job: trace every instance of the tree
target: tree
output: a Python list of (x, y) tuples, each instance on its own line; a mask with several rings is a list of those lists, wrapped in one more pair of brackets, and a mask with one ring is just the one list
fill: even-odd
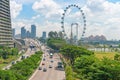
[(58, 32), (58, 37), (61, 39), (63, 39), (64, 36), (62, 32), (60, 32), (62, 31)]
[(73, 80), (73, 72), (71, 67), (67, 65), (65, 69), (66, 75), (66, 80)]
[(47, 41), (41, 37), (39, 39), (40, 42), (45, 43)]
[(114, 60), (120, 61), (120, 55), (118, 54), (117, 54), (114, 56)]
[(90, 55), (95, 54), (93, 52), (81, 47), (73, 45), (65, 45), (65, 46), (60, 49), (62, 50), (60, 50), (63, 55), (69, 60), (70, 60), (70, 64), (73, 65), (74, 64), (74, 60), (78, 57), (80, 57), (82, 55)]
[(55, 32), (52, 31), (48, 33), (48, 37), (51, 38), (58, 38), (58, 34), (55, 30)]

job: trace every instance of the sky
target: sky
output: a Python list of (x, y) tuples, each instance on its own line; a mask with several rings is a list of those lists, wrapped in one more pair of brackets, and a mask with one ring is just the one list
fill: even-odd
[[(16, 34), (19, 34), (21, 29), (23, 26), (28, 30), (30, 30), (32, 24), (35, 24), (37, 27), (37, 36), (39, 37), (41, 36), (43, 31), (46, 31), (47, 33), (50, 31), (62, 31), (61, 24), (61, 18), (64, 11), (68, 5), (74, 4), (79, 6), (83, 11), (85, 15), (87, 23), (86, 21), (86, 25), (87, 24), (85, 32), (85, 37), (87, 37), (91, 35), (103, 35), (109, 40), (120, 40), (120, 0), (10, 0), (11, 18), (12, 24), (12, 28), (15, 28), (16, 30)], [(82, 22), (82, 16), (79, 10), (75, 7), (70, 7), (67, 11), (65, 17), (65, 26), (64, 26), (66, 33), (70, 33), (70, 27), (72, 22), (80, 23), (79, 24), (79, 28), (80, 26), (79, 33), (79, 34), (82, 34), (83, 30), (83, 26), (81, 25), (85, 24)], [(74, 30), (75, 33), (75, 27), (73, 30)], [(69, 36), (69, 35), (70, 34), (66, 35)], [(80, 36), (82, 35), (78, 35)]]

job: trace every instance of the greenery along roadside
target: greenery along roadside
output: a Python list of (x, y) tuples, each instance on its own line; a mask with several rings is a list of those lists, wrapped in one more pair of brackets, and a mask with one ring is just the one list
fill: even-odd
[(3, 67), (7, 66), (9, 63), (16, 59), (21, 55), (19, 54), (18, 53), (18, 49), (16, 48), (11, 48), (0, 46), (0, 69), (3, 69)]
[(42, 57), (42, 52), (40, 51), (36, 52), (35, 54), (28, 58), (20, 62), (18, 62), (18, 63), (13, 65), (10, 70), (8, 70), (0, 71), (0, 79), (5, 80), (27, 80), (33, 72), (37, 67), (38, 66), (40, 61)]
[(0, 58), (4, 59), (8, 59), (10, 56), (14, 56), (18, 55), (18, 49), (16, 48), (11, 48), (0, 46)]
[(84, 48), (78, 46), (72, 45), (66, 45), (60, 49), (61, 53), (63, 56), (61, 56), (64, 64), (65, 66), (66, 80), (75, 80), (75, 78), (77, 78), (75, 74), (74, 69), (72, 69), (75, 63), (74, 61), (75, 61), (77, 57), (81, 57), (83, 55), (93, 55), (94, 53), (90, 51), (89, 51)]
[[(67, 46), (62, 48), (61, 51), (61, 52), (69, 64), (69, 65), (66, 70), (66, 79), (75, 78), (79, 80), (120, 80), (120, 55), (116, 54), (114, 57), (114, 60), (110, 59), (109, 59), (105, 57), (103, 59), (99, 59), (93, 54), (94, 53), (80, 47), (70, 45), (69, 47), (69, 45)], [(73, 69), (70, 69), (71, 68)]]
[(66, 44), (65, 40), (63, 40), (59, 38), (53, 39), (54, 38), (49, 38), (47, 41), (47, 45), (51, 48), (55, 50), (58, 50)]

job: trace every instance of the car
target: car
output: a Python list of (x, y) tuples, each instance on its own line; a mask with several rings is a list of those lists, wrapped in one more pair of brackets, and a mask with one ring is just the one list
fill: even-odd
[(51, 60), (51, 63), (53, 63), (53, 60)]
[(12, 61), (12, 64), (15, 64), (15, 61)]
[(47, 68), (43, 68), (43, 71), (46, 72), (47, 70)]
[(49, 65), (49, 68), (52, 68), (52, 65)]
[(21, 60), (25, 59), (25, 56), (22, 55), (21, 58)]
[(58, 68), (63, 68), (63, 63), (62, 62), (58, 62)]
[(45, 63), (42, 63), (42, 65), (45, 65)]
[(45, 61), (45, 58), (43, 58), (43, 61)]
[(42, 67), (39, 67), (39, 70), (42, 70)]

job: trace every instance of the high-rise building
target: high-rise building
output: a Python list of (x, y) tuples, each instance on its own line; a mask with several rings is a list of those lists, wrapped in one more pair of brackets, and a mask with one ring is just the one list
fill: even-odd
[(15, 38), (15, 28), (13, 28), (12, 31), (12, 37)]
[(26, 30), (23, 26), (21, 29), (21, 37), (22, 39), (26, 38)]
[(28, 38), (32, 37), (29, 35), (31, 35), (30, 31), (27, 31), (26, 33), (26, 37)]
[(12, 34), (11, 21), (10, 10), (10, 6), (9, 1), (11, 0), (0, 0), (0, 45), (2, 46), (6, 46), (13, 47)]
[(36, 26), (35, 25), (31, 25), (31, 38), (35, 38), (36, 36)]
[(42, 34), (42, 38), (45, 39), (46, 39), (46, 34), (45, 30)]

